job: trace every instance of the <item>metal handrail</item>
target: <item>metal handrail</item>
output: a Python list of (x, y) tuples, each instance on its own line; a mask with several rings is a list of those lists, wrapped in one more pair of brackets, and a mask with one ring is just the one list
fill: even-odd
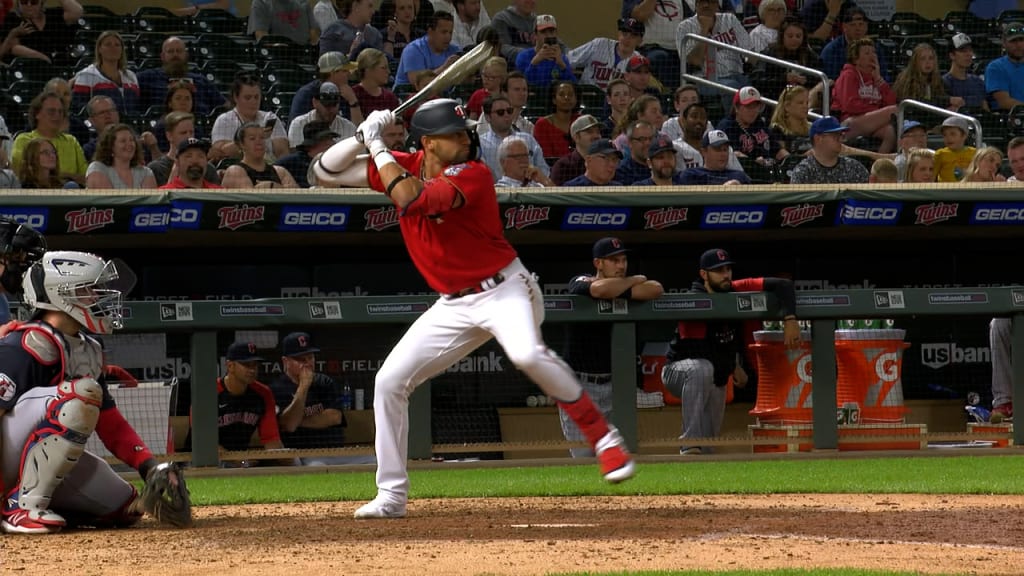
[(928, 111), (941, 116), (951, 117), (955, 117), (967, 120), (974, 125), (976, 133), (976, 145), (981, 148), (983, 142), (982, 135), (982, 126), (979, 120), (975, 117), (952, 111), (919, 101), (907, 99), (899, 102), (897, 112), (897, 130), (902, 131), (905, 108), (911, 107)]
[[(722, 84), (689, 74), (683, 74), (682, 79), (695, 84), (699, 84), (711, 87), (723, 92), (729, 92), (734, 94), (740, 90), (730, 86)], [(766, 98), (762, 94), (761, 101), (774, 108), (778, 105), (777, 101), (770, 98)], [(823, 116), (812, 111), (808, 111), (808, 116), (814, 119), (818, 119)]]
[[(694, 33), (687, 33), (683, 39), (687, 39), (705, 43), (721, 49), (738, 52), (750, 58), (767, 62), (780, 66), (796, 70), (820, 78), (823, 83), (822, 97), (823, 111), (827, 114), (830, 109), (830, 99), (829, 78), (825, 72), (800, 65), (756, 52), (720, 42)], [(685, 58), (681, 64), (685, 66)]]

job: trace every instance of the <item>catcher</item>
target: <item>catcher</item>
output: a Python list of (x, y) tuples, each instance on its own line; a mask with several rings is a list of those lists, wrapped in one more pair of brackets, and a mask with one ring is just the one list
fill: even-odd
[[(24, 276), (24, 303), (34, 312), (31, 322), (7, 325), (0, 344), (0, 464), (5, 497), (0, 516), (0, 527), (5, 532), (30, 534), (55, 533), (65, 526), (123, 527), (136, 523), (145, 511), (171, 525), (188, 526), (191, 522), (191, 507), (182, 473), (173, 464), (158, 464), (136, 432), (122, 416), (105, 386), (96, 381), (103, 368), (101, 345), (90, 334), (108, 334), (121, 326), (122, 290), (117, 287), (118, 273), (113, 263), (91, 254), (71, 251), (48, 252), (29, 267)], [(146, 483), (141, 495), (100, 458), (85, 451), (85, 442), (94, 431), (115, 456), (139, 471)]]

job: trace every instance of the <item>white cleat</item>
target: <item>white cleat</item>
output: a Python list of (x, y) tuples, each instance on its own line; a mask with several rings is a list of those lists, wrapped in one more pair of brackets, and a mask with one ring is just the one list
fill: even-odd
[(406, 516), (406, 507), (405, 503), (398, 503), (385, 498), (380, 495), (373, 500), (357, 509), (354, 514), (354, 518), (359, 519), (379, 519), (402, 518)]

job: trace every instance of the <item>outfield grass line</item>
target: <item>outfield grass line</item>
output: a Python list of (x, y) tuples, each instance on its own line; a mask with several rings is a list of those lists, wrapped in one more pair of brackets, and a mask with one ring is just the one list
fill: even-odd
[(892, 545), (896, 546), (919, 545), (934, 546), (944, 548), (1018, 552), (1024, 552), (1024, 547), (1018, 546), (959, 543), (912, 540), (899, 540), (888, 538), (863, 538), (811, 536), (787, 533), (736, 533), (722, 532), (720, 533), (708, 533), (690, 540), (698, 541), (707, 539), (714, 534), (722, 534), (721, 538), (713, 538), (709, 540), (725, 540), (731, 537), (743, 537), (779, 540), (798, 540), (812, 542), (845, 543), (879, 545)]

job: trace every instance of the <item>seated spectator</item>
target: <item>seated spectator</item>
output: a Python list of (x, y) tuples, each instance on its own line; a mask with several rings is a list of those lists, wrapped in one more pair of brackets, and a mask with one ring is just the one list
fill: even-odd
[(275, 158), (286, 155), (289, 149), (287, 133), (284, 125), (273, 112), (264, 111), (260, 109), (262, 97), (260, 82), (255, 76), (240, 73), (234, 80), (231, 91), (231, 98), (234, 105), (233, 109), (221, 114), (216, 118), (212, 130), (212, 143), (211, 156), (214, 161), (229, 157), (234, 158), (241, 156), (241, 151), (235, 138), (241, 125), (248, 123), (254, 123), (265, 128), (265, 143), (264, 147), (267, 161), (272, 163)]
[(800, 15), (807, 30), (811, 32), (811, 36), (820, 40), (827, 40), (839, 36), (841, 31), (836, 22), (846, 22), (843, 18), (847, 11), (858, 6), (854, 0), (808, 0), (801, 10)]
[[(426, 29), (437, 10), (433, 6), (432, 0), (413, 0), (413, 11), (416, 16), (414, 23), (415, 28)], [(382, 11), (378, 9), (374, 11), (371, 21), (372, 25), (379, 30), (384, 30), (387, 26), (387, 22)], [(373, 4), (378, 4), (378, 1)]]
[[(161, 121), (166, 128), (165, 132), (168, 143), (168, 154), (152, 161), (147, 165), (153, 173), (158, 186), (163, 186), (174, 179), (177, 162), (176, 154), (183, 142), (196, 146), (195, 142), (200, 142), (206, 148), (203, 152), (203, 159), (207, 158), (209, 150), (209, 141), (201, 138), (195, 138), (194, 115), (188, 112), (180, 112), (176, 111), (166, 115)], [(220, 177), (215, 167), (211, 164), (207, 164), (204, 174), (200, 174), (201, 178), (219, 187)]]
[[(580, 83), (596, 85), (605, 91), (610, 80), (625, 74), (627, 65), (633, 56), (643, 57), (636, 49), (642, 39), (645, 29), (641, 22), (633, 18), (618, 19), (618, 39), (602, 38), (595, 38), (569, 52), (568, 56), (573, 65), (582, 69)], [(649, 60), (643, 59), (648, 62), (648, 74), (650, 71)]]
[(509, 62), (516, 62), (519, 53), (534, 46), (536, 17), (534, 12), (535, 0), (511, 0), (510, 5), (496, 14), (492, 20), (491, 26), (497, 30), (501, 40), (501, 55)]
[(980, 77), (970, 72), (973, 63), (974, 55), (972, 39), (964, 33), (957, 33), (952, 39), (949, 52), (950, 60), (950, 70), (941, 77), (947, 94), (962, 98), (968, 108), (979, 110), (989, 110), (985, 85), (985, 81)]
[[(776, 107), (771, 119), (770, 128), (773, 140), (777, 141), (784, 152), (782, 158), (791, 154), (807, 155), (811, 148), (809, 136), (811, 123), (808, 119), (809, 110), (808, 99), (808, 92), (803, 86), (795, 85), (785, 89), (780, 96)], [(853, 147), (843, 144), (841, 155), (848, 156), (864, 156), (872, 159), (889, 158), (893, 156)]]
[(585, 155), (591, 144), (602, 137), (601, 132), (601, 124), (593, 115), (585, 114), (576, 119), (572, 124), (570, 130), (574, 143), (573, 152), (558, 159), (551, 169), (550, 176), (555, 185), (561, 186), (566, 182), (583, 174), (585, 170)]
[[(207, 154), (211, 146), (208, 140), (188, 138), (177, 142), (175, 147), (172, 151), (174, 155), (174, 169), (175, 175), (167, 182), (158, 188), (163, 189), (222, 189), (220, 185), (214, 181), (209, 179), (211, 166), (208, 160)], [(216, 177), (216, 170), (212, 173)]]
[(84, 108), (93, 132), (91, 139), (82, 146), (84, 155), (88, 159), (93, 158), (99, 138), (107, 127), (121, 122), (119, 112), (113, 100), (108, 96), (99, 95), (91, 98)]
[(565, 45), (559, 40), (556, 20), (553, 16), (545, 14), (537, 17), (535, 26), (534, 45), (520, 52), (516, 57), (515, 64), (516, 69), (523, 73), (531, 85), (543, 86), (557, 80), (575, 82), (576, 78)]
[(512, 125), (513, 109), (507, 97), (503, 95), (490, 97), (484, 101), (483, 109), (488, 118), (491, 129), (485, 133), (479, 135), (481, 158), (492, 171), (495, 183), (503, 176), (502, 167), (498, 153), (501, 143), (510, 136), (514, 135), (520, 138), (527, 146), (530, 153), (529, 163), (535, 167), (547, 177), (550, 171), (540, 144), (529, 134), (520, 132)]
[[(865, 11), (858, 6), (845, 10), (842, 27), (843, 33), (837, 36), (824, 47), (821, 53), (821, 58), (823, 65), (823, 70), (831, 79), (837, 79), (848, 61), (849, 48), (855, 41), (866, 38), (868, 29), (868, 20)], [(884, 53), (876, 42), (872, 41), (870, 45), (874, 46), (879, 64), (880, 75), (888, 81), (889, 67)], [(808, 30), (812, 29), (808, 26)]]
[(869, 172), (869, 178), (868, 182), (872, 184), (891, 184), (898, 183), (898, 172), (895, 163), (891, 160), (887, 158), (880, 158), (874, 161)]
[(359, 82), (351, 88), (357, 100), (356, 108), (365, 116), (376, 110), (392, 110), (398, 107), (399, 99), (388, 87), (390, 80), (390, 71), (387, 57), (381, 51), (371, 48), (367, 48), (361, 52), (357, 58), (357, 65), (356, 78)]
[(619, 126), (624, 126), (628, 123), (625, 118), (634, 99), (628, 84), (622, 78), (617, 78), (608, 83), (606, 91), (606, 99), (609, 113), (602, 123), (602, 137), (613, 139), (620, 135)]
[(965, 105), (964, 98), (956, 96), (949, 96), (946, 92), (938, 67), (936, 54), (934, 49), (929, 43), (920, 43), (913, 49), (911, 57), (906, 67), (899, 73), (893, 86), (898, 100), (916, 100), (954, 111)]
[(47, 10), (43, 1), (21, 0), (18, 5), (20, 17), (6, 18), (0, 34), (5, 38), (0, 47), (0, 59), (7, 62), (14, 58), (25, 58), (45, 61), (49, 64), (58, 64), (68, 62), (78, 20), (85, 13), (82, 5), (75, 0), (61, 0), (59, 9)]
[(1024, 60), (1024, 24), (1014, 22), (1003, 25), (1002, 43), (1005, 55), (992, 61), (987, 65), (984, 77), (990, 108), (994, 110), (1008, 111), (1014, 107), (1024, 104)]
[(752, 49), (757, 52), (763, 52), (771, 45), (776, 43), (783, 23), (787, 17), (787, 6), (785, 0), (761, 0), (760, 4), (757, 9), (760, 22), (750, 33)]
[(90, 138), (89, 128), (82, 120), (77, 117), (79, 110), (71, 111), (72, 97), (72, 89), (68, 80), (60, 77), (54, 77), (46, 82), (43, 91), (55, 92), (60, 98), (64, 108), (64, 120), (62, 126), (62, 131), (69, 133), (81, 142)]
[(633, 183), (638, 186), (671, 186), (684, 184), (681, 171), (677, 170), (677, 152), (672, 140), (666, 135), (658, 133), (651, 143), (648, 150), (647, 162), (651, 177)]
[(1016, 137), (1011, 139), (1007, 146), (1007, 155), (1013, 175), (1008, 178), (1008, 181), (1015, 182), (1024, 182), (1024, 137)]
[(481, 79), (482, 87), (473, 92), (468, 101), (467, 106), (471, 119), (475, 120), (479, 119), (483, 111), (483, 103), (486, 98), (500, 95), (508, 74), (507, 62), (502, 58), (497, 56), (487, 59), (481, 70)]
[(346, 138), (355, 135), (356, 127), (353, 123), (341, 116), (338, 112), (341, 97), (338, 87), (330, 82), (322, 82), (318, 92), (313, 98), (313, 110), (292, 120), (289, 129), (289, 144), (292, 149), (296, 148), (305, 140), (303, 128), (306, 124), (316, 121), (327, 122), (330, 126), (330, 130)]
[(927, 149), (927, 133), (926, 129), (920, 122), (909, 120), (905, 120), (901, 129), (901, 133), (899, 143), (899, 150), (894, 159), (898, 172), (898, 179), (901, 183), (907, 179), (907, 171), (910, 152), (915, 149)]
[(648, 164), (648, 150), (656, 134), (654, 127), (649, 123), (643, 120), (638, 120), (627, 128), (626, 135), (630, 143), (629, 156), (624, 157), (617, 167), (614, 179), (623, 185), (630, 185), (637, 181), (646, 179), (650, 177), (650, 168)]
[(268, 35), (282, 36), (299, 45), (316, 45), (319, 39), (320, 31), (313, 13), (313, 6), (306, 0), (252, 0), (248, 22), (247, 34), (254, 36), (257, 41)]
[[(695, 102), (683, 109), (681, 115), (685, 120), (683, 138), (673, 140), (676, 150), (677, 170), (684, 171), (688, 168), (699, 167), (703, 166), (704, 157), (701, 152), (703, 145), (703, 138), (706, 133), (710, 132), (707, 112), (704, 105), (700, 102)], [(736, 155), (730, 145), (725, 168), (738, 172), (745, 172)]]
[(673, 140), (678, 140), (682, 139), (685, 125), (685, 119), (681, 112), (691, 104), (700, 102), (700, 97), (696, 86), (690, 85), (683, 85), (676, 89), (674, 94), (673, 103), (674, 108), (678, 115), (665, 120), (661, 126), (660, 131), (668, 136)]
[(624, 156), (608, 139), (600, 139), (592, 142), (585, 159), (585, 170), (583, 174), (576, 178), (567, 181), (561, 186), (572, 187), (607, 186), (621, 186), (621, 184), (613, 179), (618, 165)]
[(37, 138), (43, 138), (50, 142), (57, 152), (58, 166), (58, 176), (68, 187), (84, 187), (87, 164), (81, 147), (77, 139), (63, 131), (65, 112), (65, 107), (58, 94), (54, 92), (45, 91), (36, 96), (29, 104), (28, 119), (32, 131), (20, 133), (15, 139), (12, 154), (12, 164), (16, 173), (20, 172), (21, 165), (23, 161), (22, 153), (29, 142)]
[(72, 106), (79, 111), (93, 96), (104, 95), (112, 99), (122, 115), (134, 116), (142, 112), (140, 105), (140, 88), (135, 74), (126, 68), (127, 60), (121, 35), (115, 31), (105, 31), (100, 34), (96, 41), (94, 63), (76, 73), (73, 82)]
[(257, 381), (259, 363), (265, 360), (258, 355), (256, 345), (250, 342), (236, 341), (230, 345), (225, 356), (227, 373), (216, 381), (218, 396), (218, 442), (223, 449), (233, 451), (248, 450), (254, 434), (257, 430), (264, 450), (280, 449), (284, 447), (281, 441), (276, 416), (277, 411), (273, 395), (269, 387)]
[[(346, 421), (341, 402), (342, 388), (334, 379), (316, 370), (316, 354), (321, 350), (314, 346), (311, 336), (304, 332), (292, 332), (282, 339), (281, 373), (269, 384), (278, 410), (277, 421), (284, 447), (295, 449), (334, 448), (343, 446)], [(302, 465), (322, 465), (339, 463), (338, 457), (309, 457), (300, 459)]]
[[(751, 84), (744, 73), (744, 60), (740, 53), (730, 50), (721, 50), (705, 43), (686, 39), (687, 34), (698, 34), (714, 40), (748, 50), (753, 48), (749, 35), (733, 11), (719, 11), (719, 0), (695, 0), (696, 14), (680, 23), (676, 33), (676, 43), (680, 60), (697, 69), (693, 74), (708, 80), (736, 88)], [(723, 107), (728, 107), (729, 98), (711, 88), (702, 86), (699, 89), (704, 97), (723, 97)]]
[(322, 32), (319, 43), (319, 51), (321, 56), (329, 52), (337, 52), (343, 54), (350, 60), (354, 60), (360, 51), (365, 48), (373, 48), (384, 51), (383, 37), (379, 30), (370, 24), (375, 10), (375, 0), (338, 0), (338, 13), (340, 18)]
[(572, 123), (579, 115), (577, 110), (578, 98), (576, 86), (572, 82), (558, 81), (551, 88), (550, 93), (553, 112), (537, 120), (533, 135), (540, 145), (546, 158), (558, 158), (569, 153), (571, 140), (569, 132)]
[(253, 188), (262, 189), (285, 188), (296, 188), (297, 184), (289, 172), (283, 167), (270, 164), (266, 160), (266, 149), (265, 128), (256, 122), (247, 122), (239, 127), (235, 135), (235, 143), (242, 152), (241, 160), (225, 170), (221, 183), (224, 188), (240, 188), (244, 189)]
[(23, 160), (15, 171), (22, 189), (60, 189), (64, 187), (65, 183), (59, 176), (57, 151), (49, 140), (42, 138), (31, 138), (25, 146), (23, 153)]
[[(529, 89), (526, 77), (519, 71), (510, 71), (502, 87), (502, 92), (508, 97), (513, 109), (514, 120), (513, 124), (518, 130), (533, 135), (535, 125), (521, 114), (526, 107), (529, 94)], [(490, 129), (486, 115), (480, 115), (477, 133), (482, 134)]]
[(552, 187), (556, 184), (535, 165), (531, 164), (530, 153), (526, 140), (527, 134), (515, 134), (505, 138), (498, 147), (497, 156), (503, 176), (496, 182), (495, 187)]
[(947, 117), (941, 125), (941, 131), (945, 146), (936, 151), (935, 158), (935, 170), (938, 182), (957, 182), (962, 180), (965, 175), (965, 171), (974, 158), (976, 151), (974, 147), (966, 145), (969, 132), (969, 124), (965, 119), (954, 117)]
[(144, 164), (142, 150), (134, 130), (128, 124), (115, 124), (105, 128), (98, 142), (93, 162), (89, 164), (86, 175), (86, 187), (90, 189), (137, 189), (156, 188), (157, 186), (153, 172)]
[(477, 44), (477, 37), (481, 29), (490, 25), (491, 19), (486, 8), (481, 0), (457, 0), (453, 2), (448, 0), (434, 0), (433, 3), (435, 11), (446, 11), (453, 14), (454, 26), (452, 40), (454, 44), (464, 48)]
[(617, 128), (619, 135), (612, 141), (625, 155), (629, 155), (631, 143), (625, 133), (626, 129), (637, 121), (645, 121), (653, 127), (661, 126), (664, 122), (664, 116), (662, 112), (660, 102), (656, 97), (649, 94), (646, 94), (637, 98), (631, 103), (624, 119), (625, 124)]
[(750, 179), (744, 172), (728, 168), (729, 160), (733, 155), (728, 135), (719, 129), (706, 132), (703, 136), (701, 143), (702, 165), (685, 169), (680, 179), (683, 185), (710, 185), (714, 186), (727, 185), (750, 184)]
[(935, 152), (929, 149), (923, 148), (912, 148), (908, 150), (906, 164), (905, 168), (906, 172), (906, 178), (900, 181), (907, 183), (934, 183), (936, 179), (935, 166)]
[(999, 172), (1002, 164), (1003, 158), (1002, 152), (997, 148), (989, 146), (983, 146), (977, 150), (969, 165), (964, 172), (964, 176), (960, 182), (1005, 182), (1006, 178)]
[(763, 166), (770, 166), (788, 154), (771, 136), (768, 126), (761, 114), (764, 108), (760, 93), (753, 86), (745, 86), (733, 95), (733, 114), (720, 121), (717, 128), (728, 135), (736, 155), (742, 158), (746, 158)]
[(331, 82), (338, 87), (342, 98), (338, 112), (358, 126), (370, 112), (361, 110), (362, 102), (349, 82), (351, 72), (356, 70), (357, 64), (340, 52), (328, 52), (321, 55), (318, 59), (318, 78), (306, 84), (297, 90), (290, 105), (289, 118), (295, 118), (307, 113), (312, 110), (312, 99), (319, 89), (321, 82)]
[(310, 188), (307, 176), (312, 159), (329, 148), (341, 138), (339, 134), (333, 131), (329, 123), (321, 121), (314, 121), (303, 125), (303, 139), (296, 147), (296, 151), (289, 154), (279, 159), (276, 164), (277, 167), (282, 167), (291, 174), (299, 188)]
[[(757, 61), (751, 74), (752, 83), (761, 93), (773, 96), (779, 94), (789, 86), (799, 86), (811, 91), (808, 95), (811, 102), (818, 106), (823, 85), (819, 78), (794, 69), (783, 71), (777, 65), (762, 61)], [(783, 24), (777, 41), (762, 51), (764, 54), (808, 68), (818, 70), (822, 69), (821, 59), (811, 49), (808, 44), (803, 23), (796, 19), (787, 19)]]
[(811, 153), (791, 171), (791, 184), (848, 184), (867, 183), (869, 179), (869, 172), (860, 162), (841, 155), (844, 135), (850, 128), (846, 126), (842, 126), (836, 118), (828, 116), (816, 120), (812, 125), (810, 132), (812, 147)]
[(452, 14), (443, 11), (435, 13), (425, 35), (411, 42), (403, 52), (396, 72), (395, 85), (408, 84), (414, 84), (418, 75), (429, 70), (438, 74), (457, 60), (461, 51), (460, 47), (450, 42), (453, 24)]
[[(140, 94), (140, 103), (139, 110), (143, 112), (151, 111), (161, 114), (165, 114), (176, 109), (206, 115), (225, 103), (224, 97), (215, 86), (203, 75), (189, 70), (189, 51), (186, 43), (180, 37), (170, 36), (163, 42), (160, 53), (161, 67), (140, 70), (137, 75)], [(186, 83), (192, 87), (188, 98), (192, 101), (188, 110), (168, 108), (167, 103), (170, 99), (168, 93), (172, 87), (179, 91), (182, 83)]]
[(425, 31), (415, 26), (416, 14), (413, 0), (382, 0), (379, 12), (387, 25), (379, 29), (384, 38), (383, 43), (383, 52), (395, 61), (400, 60), (402, 53), (406, 46), (414, 40), (423, 36)]
[[(172, 150), (167, 135), (167, 128), (163, 121), (166, 115), (173, 112), (179, 112), (193, 114), (195, 85), (187, 81), (179, 79), (173, 81), (168, 85), (163, 108), (166, 112), (156, 123), (152, 131), (156, 138), (157, 146), (160, 150)], [(207, 136), (203, 130), (197, 127), (193, 127), (193, 137), (202, 139)]]
[(318, 0), (313, 7), (313, 14), (318, 30), (325, 31), (328, 27), (339, 19), (339, 14), (334, 0)]
[(627, 61), (623, 78), (630, 89), (630, 97), (634, 99), (645, 94), (651, 94), (656, 96), (660, 96), (660, 86), (657, 81), (652, 79), (650, 61), (644, 56), (638, 54), (633, 56)]
[(681, 0), (666, 0), (659, 2), (648, 0), (623, 0), (622, 5), (621, 18), (634, 18), (645, 25), (645, 31), (639, 51), (651, 61), (653, 70), (657, 78), (663, 86), (673, 89), (679, 86), (681, 67), (675, 33), (681, 21), (695, 14), (692, 3)]
[(880, 73), (879, 62), (875, 52), (874, 44), (870, 39), (862, 38), (852, 42), (849, 49), (849, 60), (833, 87), (832, 96), (832, 108), (839, 113), (843, 125), (850, 128), (850, 137), (870, 136), (882, 140), (877, 150), (882, 153), (892, 153), (895, 149), (895, 131), (892, 125), (892, 118), (896, 111), (896, 97)]

